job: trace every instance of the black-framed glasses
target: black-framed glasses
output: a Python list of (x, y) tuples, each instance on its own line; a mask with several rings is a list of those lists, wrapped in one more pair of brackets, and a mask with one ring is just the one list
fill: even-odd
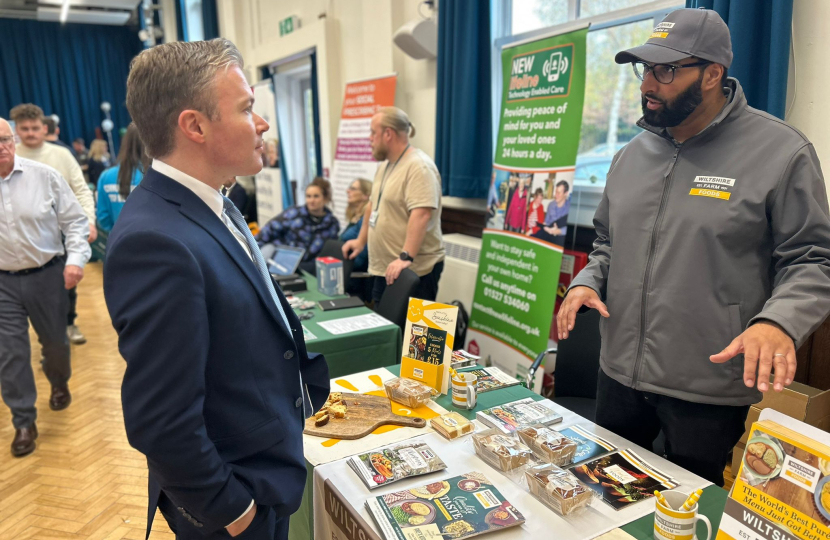
[(708, 61), (701, 61), (683, 65), (671, 64), (657, 64), (651, 65), (645, 62), (640, 61), (632, 62), (633, 70), (637, 78), (642, 81), (647, 75), (649, 71), (653, 74), (655, 79), (662, 84), (669, 84), (673, 82), (675, 75), (676, 69), (705, 66), (713, 63)]

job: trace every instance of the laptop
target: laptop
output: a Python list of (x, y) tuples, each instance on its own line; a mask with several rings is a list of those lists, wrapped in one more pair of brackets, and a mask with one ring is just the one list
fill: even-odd
[(290, 280), (296, 279), (300, 277), (297, 273), (297, 269), (302, 261), (306, 250), (302, 248), (280, 245), (275, 246), (270, 244), (262, 247), (262, 252), (268, 266), (268, 270), (277, 281)]

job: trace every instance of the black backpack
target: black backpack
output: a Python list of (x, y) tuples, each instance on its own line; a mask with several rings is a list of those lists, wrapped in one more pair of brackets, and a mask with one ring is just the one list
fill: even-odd
[(458, 316), (456, 325), (455, 338), (453, 349), (456, 350), (464, 348), (466, 341), (466, 334), (469, 323), (469, 315), (464, 306), (463, 303), (458, 300), (454, 300), (450, 304), (458, 307)]

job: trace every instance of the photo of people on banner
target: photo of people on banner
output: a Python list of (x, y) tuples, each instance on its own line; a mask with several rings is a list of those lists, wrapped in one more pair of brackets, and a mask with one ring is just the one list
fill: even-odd
[(494, 168), (488, 199), (488, 228), (502, 229), (541, 239), (563, 247), (568, 230), (567, 224), (570, 205), (570, 197), (574, 174), (573, 170), (552, 172), (534, 173), (509, 171)]

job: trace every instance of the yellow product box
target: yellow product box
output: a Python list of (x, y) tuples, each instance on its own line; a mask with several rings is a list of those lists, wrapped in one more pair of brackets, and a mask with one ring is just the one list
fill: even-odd
[(409, 302), (406, 325), (404, 330), (401, 369), (401, 377), (417, 380), (426, 384), (443, 394), (447, 394), (450, 381), (449, 371), (454, 342), (458, 312), (457, 306), (411, 298)]
[(752, 425), (740, 462), (734, 462), (738, 467), (735, 481), (726, 504), (716, 540), (830, 540), (830, 434), (771, 409), (761, 411), (759, 420)]

